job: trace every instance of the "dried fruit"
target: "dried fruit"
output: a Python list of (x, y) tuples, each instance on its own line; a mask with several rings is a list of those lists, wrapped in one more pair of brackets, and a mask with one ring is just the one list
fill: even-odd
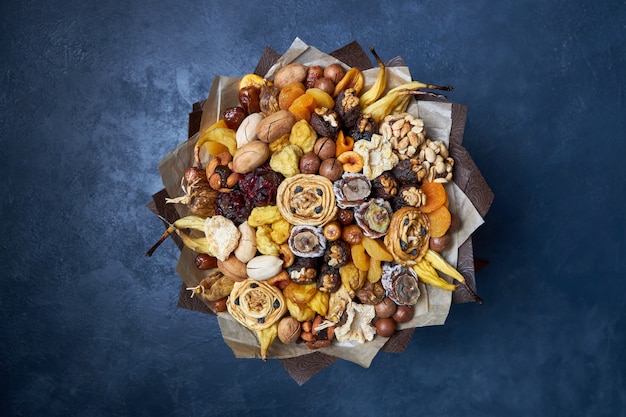
[(371, 182), (362, 174), (345, 172), (340, 179), (333, 183), (337, 204), (341, 209), (356, 207), (362, 204), (370, 194), (371, 190)]
[(294, 226), (291, 230), (290, 236), (288, 240), (289, 247), (296, 256), (310, 258), (322, 256), (326, 247), (326, 240), (323, 234), (322, 228), (312, 226), (303, 225), (299, 226)]
[(359, 206), (355, 210), (355, 220), (362, 230), (364, 235), (373, 238), (378, 238), (384, 236), (388, 230), (392, 214), (392, 210), (389, 202), (379, 198), (367, 201)]
[(451, 216), (450, 212), (447, 207), (444, 205), (435, 210), (427, 214), (430, 221), (430, 234), (431, 238), (439, 238), (445, 235), (449, 228), (451, 223)]
[(403, 305), (415, 305), (420, 295), (420, 290), (418, 284), (417, 276), (413, 270), (398, 264), (387, 263), (383, 265), (383, 274), (381, 282), (387, 293), (388, 297), (398, 304)]
[(447, 194), (445, 189), (442, 183), (434, 182), (427, 182), (422, 184), (420, 188), (426, 196), (426, 204), (420, 206), (420, 210), (424, 213), (430, 213), (442, 206), (447, 200)]

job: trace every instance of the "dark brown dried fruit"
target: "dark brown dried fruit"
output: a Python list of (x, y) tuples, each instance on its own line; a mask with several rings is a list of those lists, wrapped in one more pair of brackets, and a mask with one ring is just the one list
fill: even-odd
[(239, 127), (247, 115), (246, 110), (240, 106), (232, 107), (226, 109), (223, 113), (223, 118), (228, 128), (236, 131)]
[(290, 279), (297, 284), (309, 284), (316, 283), (318, 274), (319, 258), (308, 258), (296, 257), (293, 265), (287, 269)]
[(340, 92), (335, 101), (335, 105), (334, 109), (342, 122), (342, 126), (349, 130), (353, 128), (356, 125), (357, 121), (361, 115), (361, 110), (358, 97), (354, 88), (349, 88)]
[(370, 114), (361, 114), (352, 129), (350, 130), (349, 135), (353, 138), (355, 142), (359, 140), (371, 140), (373, 134), (378, 131), (378, 126), (374, 119), (372, 118)]
[(319, 291), (328, 293), (332, 293), (338, 291), (341, 286), (341, 278), (338, 269), (327, 265), (323, 265), (320, 274), (317, 279), (317, 287)]
[(339, 117), (335, 111), (324, 108), (316, 108), (311, 114), (310, 124), (319, 137), (328, 137), (334, 140), (336, 139), (338, 133), (342, 126)]
[(399, 184), (414, 184), (418, 183), (418, 179), (417, 174), (413, 169), (413, 164), (409, 158), (404, 160), (400, 160), (392, 170), (392, 172)]
[(239, 91), (239, 101), (244, 110), (249, 114), (256, 113), (260, 111), (260, 88), (255, 86), (248, 86), (242, 87)]
[(328, 245), (324, 253), (324, 260), (325, 264), (331, 267), (335, 268), (339, 268), (344, 265), (348, 263), (351, 259), (351, 249), (350, 244), (342, 240), (337, 240), (328, 244)]
[(389, 171), (386, 171), (371, 181), (372, 189), (372, 196), (376, 198), (382, 198), (388, 200), (397, 195), (398, 191), (398, 182), (393, 174)]

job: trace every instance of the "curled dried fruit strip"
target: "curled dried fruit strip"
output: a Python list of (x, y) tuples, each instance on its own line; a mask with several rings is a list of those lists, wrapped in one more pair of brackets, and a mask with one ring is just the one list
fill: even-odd
[(284, 180), (278, 188), (277, 195), (277, 206), (283, 218), (293, 225), (323, 226), (334, 218), (337, 210), (333, 186), (332, 182), (323, 176), (312, 174), (298, 174)]
[(417, 208), (407, 206), (400, 209), (393, 214), (390, 224), (388, 233), (384, 239), (385, 245), (394, 258), (397, 263), (404, 266), (412, 266), (421, 260), (429, 248), (430, 228), (428, 217)]
[(235, 283), (227, 301), (227, 307), (228, 311), (236, 320), (247, 328), (253, 330), (262, 330), (270, 327), (284, 316), (287, 309), (285, 299), (281, 291), (277, 288), (263, 281), (248, 280)]

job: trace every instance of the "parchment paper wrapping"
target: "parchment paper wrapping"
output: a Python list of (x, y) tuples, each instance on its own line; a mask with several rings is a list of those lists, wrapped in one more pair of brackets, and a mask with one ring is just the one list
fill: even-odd
[[(451, 208), (461, 219), (461, 227), (453, 234), (451, 243), (444, 253), (445, 258), (464, 274), (471, 286), (475, 288), (471, 235), (480, 226), (493, 198), (491, 191), (461, 144), (467, 108), (437, 96), (431, 96), (411, 104), (408, 111), (424, 120), (429, 138), (446, 142), (455, 161), (454, 182), (446, 185)], [(400, 327), (400, 331), (390, 338), (375, 337), (374, 341), (359, 345), (336, 344), (319, 352), (313, 352), (304, 345), (284, 345), (277, 341), (269, 348), (268, 357), (281, 360), (286, 369), (298, 383), (303, 383), (339, 357), (367, 368), (380, 350), (403, 352), (416, 327), (444, 324), (453, 300), (452, 293), (429, 286), (421, 285), (423, 295), (416, 305), (414, 319)], [(217, 120), (226, 108), (238, 105), (237, 98), (238, 78), (219, 76), (214, 79), (208, 99), (195, 105), (190, 117), (190, 138), (163, 157), (158, 167), (166, 190), (155, 195), (151, 209), (172, 221), (175, 216), (170, 205), (163, 204), (164, 196), (181, 196), (180, 178), (193, 161), (193, 147), (203, 130)], [(294, 61), (306, 65), (318, 64), (324, 66), (337, 61), (347, 67), (356, 66), (363, 70), (366, 80), (366, 88), (374, 82), (377, 69), (369, 69), (372, 65), (360, 46), (354, 42), (331, 54), (326, 54), (296, 38), (288, 51), (281, 56), (269, 49), (265, 50), (255, 72), (270, 79), (278, 68)], [(259, 344), (255, 334), (238, 323), (228, 313), (218, 313), (218, 322), (224, 339), (237, 358), (260, 358)], [(194, 267), (194, 253), (177, 242), (182, 249), (176, 270), (183, 280), (179, 305), (189, 309), (213, 313), (197, 299), (190, 299), (184, 288), (197, 286), (206, 273)], [(388, 62), (388, 89), (411, 80), (411, 74), (400, 58)], [(455, 302), (469, 302), (467, 295), (458, 290), (454, 292)], [(181, 217), (187, 214), (183, 205), (176, 205), (176, 214)], [(472, 191), (473, 201), (467, 193), (467, 189)], [(476, 208), (474, 200), (481, 203)]]

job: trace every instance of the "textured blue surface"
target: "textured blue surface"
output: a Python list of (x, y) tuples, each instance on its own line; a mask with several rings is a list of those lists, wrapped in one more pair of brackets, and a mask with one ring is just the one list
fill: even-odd
[[(362, 2), (264, 2), (121, 1), (101, 0), (97, 2), (2, 2), (0, 17), (0, 168), (2, 231), (1, 251), (0, 416), (201, 416), (358, 415), (493, 416), (626, 416), (626, 292), (625, 146), (626, 2), (616, 0), (596, 2), (545, 0), (509, 2), (461, 1), (382, 2), (364, 6)], [(375, 47), (385, 59), (401, 54), (418, 80), (456, 86), (449, 99), (469, 106), (465, 144), (497, 197), (474, 240), (475, 254), (491, 263), (476, 275), (484, 305), (455, 305), (445, 326), (418, 329), (404, 354), (380, 353), (368, 370), (341, 360), (299, 387), (276, 361), (236, 360), (221, 339), (214, 318), (175, 307), (181, 282), (174, 270), (177, 250), (169, 240), (152, 259), (143, 255), (162, 231), (162, 225), (143, 206), (162, 187), (156, 165), (165, 153), (186, 138), (186, 117), (192, 103), (205, 98), (215, 75), (239, 76), (253, 70), (265, 46), (284, 52), (296, 36), (326, 52), (353, 40)]]

